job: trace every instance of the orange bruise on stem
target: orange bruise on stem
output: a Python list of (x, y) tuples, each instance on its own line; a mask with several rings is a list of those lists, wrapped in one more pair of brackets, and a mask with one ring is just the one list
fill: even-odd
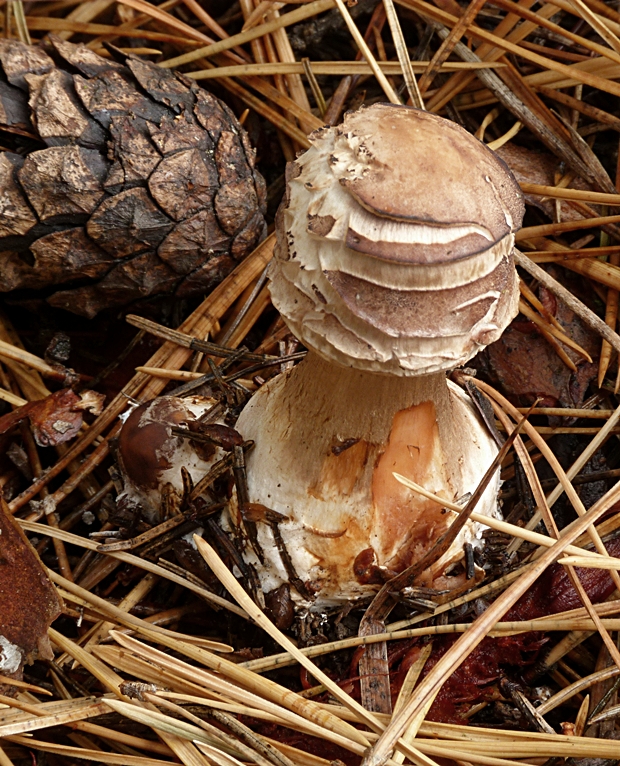
[(434, 493), (447, 499), (453, 496), (446, 470), (446, 460), (440, 442), (434, 402), (428, 401), (395, 413), (386, 449), (379, 459), (372, 478), (372, 499), (375, 515), (375, 525), (379, 533), (379, 557), (391, 570), (400, 571), (424, 555), (434, 542), (448, 528), (451, 517), (441, 507), (421, 496), (416, 497), (411, 491), (394, 478), (393, 472), (419, 477), (414, 480), (426, 487), (435, 486)]
[[(311, 353), (297, 367), (265, 385), (253, 396), (236, 425), (243, 438), (257, 442), (247, 460), (249, 500), (275, 510), (287, 518), (278, 527), (296, 573), (317, 596), (317, 605), (336, 603), (375, 592), (385, 580), (421, 558), (451, 523), (453, 515), (398, 483), (392, 472), (416, 477), (415, 482), (452, 502), (467, 492), (473, 492), (498, 451), (474, 412), (470, 400), (441, 373), (422, 377), (400, 378), (338, 367)], [(270, 529), (260, 524), (258, 534), (265, 553), (265, 564), (252, 560), (267, 591), (289, 581)], [(473, 540), (481, 528), (472, 523), (460, 534), (454, 546), (420, 579), (432, 584), (451, 561), (461, 557), (463, 542)], [(495, 513), (497, 480), (481, 502), (481, 513)], [(236, 514), (233, 506), (230, 520), (234, 525)]]

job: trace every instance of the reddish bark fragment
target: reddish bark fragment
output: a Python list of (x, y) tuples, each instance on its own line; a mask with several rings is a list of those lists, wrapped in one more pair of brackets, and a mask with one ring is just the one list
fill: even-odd
[(62, 612), (62, 601), (46, 575), (40, 560), (16, 521), (11, 515), (4, 500), (0, 495), (0, 674), (20, 680), (24, 663), (32, 663), (36, 658), (53, 659), (53, 654), (47, 634), (48, 627)]
[(360, 584), (375, 584), (382, 585), (385, 581), (382, 571), (376, 564), (376, 555), (374, 549), (370, 547), (363, 550), (357, 555), (354, 561), (353, 567), (356, 578)]
[(232, 451), (235, 446), (241, 446), (243, 443), (243, 439), (239, 433), (232, 427), (216, 423), (203, 423), (199, 421), (188, 421), (187, 424), (188, 431), (200, 435), (208, 442), (220, 447), (224, 450), (228, 452)]
[[(507, 621), (529, 620), (548, 615), (579, 608), (583, 605), (563, 566), (555, 564), (544, 573), (507, 613), (503, 619)], [(613, 591), (615, 587), (608, 571), (589, 568), (576, 568), (576, 573), (591, 601), (596, 604), (604, 601)], [(605, 543), (605, 547), (611, 556), (617, 556), (620, 552), (620, 537)]]
[[(542, 633), (528, 633), (516, 636), (484, 639), (441, 688), (427, 716), (428, 720), (442, 722), (465, 723), (462, 715), (468, 711), (471, 705), (496, 696), (494, 682), (501, 678), (508, 670), (530, 665), (536, 661), (540, 649), (548, 640)], [(434, 642), (431, 655), (425, 666), (423, 676), (427, 675), (458, 638), (443, 636)]]
[(277, 588), (265, 594), (265, 598), (266, 612), (274, 624), (281, 630), (287, 630), (292, 626), (294, 619), (294, 605), (290, 593), (290, 588), (287, 582)]

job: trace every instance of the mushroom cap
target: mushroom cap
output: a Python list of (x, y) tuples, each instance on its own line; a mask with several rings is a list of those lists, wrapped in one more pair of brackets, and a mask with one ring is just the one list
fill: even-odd
[(287, 169), (287, 193), (277, 217), (277, 248), (270, 274), (273, 301), (295, 334), (330, 361), (367, 370), (408, 375), (431, 373), (463, 364), (485, 345), (497, 339), (517, 311), (518, 288), (511, 252), (524, 210), (521, 192), (509, 169), (495, 154), (462, 128), (447, 120), (413, 108), (377, 104), (346, 116), (342, 126), (318, 130), (311, 137), (312, 147)]
[(124, 487), (119, 499), (125, 498), (138, 504), (152, 523), (159, 521), (162, 489), (169, 483), (179, 495), (183, 489), (182, 467), (186, 468), (194, 482), (198, 481), (221, 456), (221, 449), (215, 448), (206, 451), (194, 442), (176, 435), (172, 431), (172, 427), (181, 427), (194, 421), (213, 407), (215, 400), (197, 396), (184, 398), (169, 396), (162, 396), (134, 408), (125, 421), (119, 435), (118, 450)]
[(125, 476), (137, 486), (147, 489), (156, 489), (161, 481), (163, 472), (170, 468), (181, 440), (170, 431), (173, 426), (180, 426), (189, 419), (193, 419), (193, 415), (187, 410), (182, 400), (175, 397), (162, 397), (153, 401), (135, 407), (126, 420), (120, 433), (118, 445), (123, 464)]
[[(379, 105), (347, 115), (341, 128), (331, 163), (343, 171), (339, 181), (360, 206), (376, 216), (411, 223), (423, 223), (445, 227), (478, 225), (481, 229), (466, 236), (472, 239), (491, 235), (495, 243), (508, 234), (523, 217), (523, 201), (507, 166), (483, 144), (457, 124), (425, 111), (388, 104)], [(351, 169), (361, 158), (365, 164), (361, 173)], [(444, 252), (439, 260), (454, 260), (456, 254)], [(407, 262), (416, 252), (409, 250), (401, 255)], [(395, 256), (391, 253), (385, 253), (388, 260)]]

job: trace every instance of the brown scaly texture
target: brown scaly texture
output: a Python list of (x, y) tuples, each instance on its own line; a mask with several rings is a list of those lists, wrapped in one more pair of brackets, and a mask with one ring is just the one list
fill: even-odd
[(0, 153), (0, 291), (69, 285), (48, 297), (49, 304), (89, 317), (106, 308), (123, 305), (149, 295), (173, 292), (180, 297), (203, 293), (221, 280), (265, 236), (265, 183), (255, 168), (255, 154), (244, 131), (228, 107), (189, 79), (139, 58), (113, 51), (118, 60), (104, 59), (85, 47), (51, 37), (47, 50), (11, 40), (0, 40), (0, 126), (14, 135), (37, 136), (42, 147), (26, 155), (9, 152)]

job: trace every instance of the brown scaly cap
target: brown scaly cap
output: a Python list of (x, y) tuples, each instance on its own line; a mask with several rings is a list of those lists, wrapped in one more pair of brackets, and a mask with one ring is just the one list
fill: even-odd
[(287, 168), (287, 192), (276, 219), (278, 240), (271, 272), (273, 301), (294, 332), (310, 347), (332, 362), (367, 370), (405, 375), (428, 374), (463, 364), (485, 345), (497, 339), (517, 311), (518, 285), (512, 259), (514, 233), (520, 225), (524, 210), (521, 192), (506, 165), (478, 140), (448, 120), (412, 108), (378, 104), (347, 115), (341, 127), (319, 130), (311, 136), (312, 147)]
[(156, 488), (163, 472), (171, 466), (171, 459), (180, 439), (172, 434), (171, 428), (185, 423), (194, 417), (182, 406), (182, 400), (172, 397), (161, 397), (151, 402), (140, 405), (133, 410), (124, 424), (119, 437), (119, 451), (127, 477), (138, 486), (150, 489)]
[(341, 143), (339, 138), (345, 138), (352, 154), (364, 161), (365, 169), (350, 179), (343, 177), (340, 182), (362, 207), (377, 216), (415, 223), (449, 226), (457, 224), (479, 224), (488, 229), (497, 241), (520, 226), (524, 211), (523, 199), (506, 164), (473, 136), (456, 124), (425, 111), (386, 104), (380, 104), (347, 115), (337, 131), (336, 146)]
[[(203, 429), (198, 419), (213, 407), (216, 401), (208, 397), (192, 396), (182, 398), (171, 396), (160, 396), (133, 409), (125, 421), (119, 435), (117, 456), (124, 487), (118, 498), (122, 512), (138, 513), (152, 524), (161, 522), (166, 514), (178, 512), (188, 486), (188, 481), (196, 483), (208, 472), (214, 462), (221, 458), (223, 451), (218, 445), (231, 438), (230, 429), (213, 424)], [(184, 431), (199, 431), (212, 437), (214, 443), (200, 443), (174, 432), (175, 427)]]
[(495, 270), (476, 282), (438, 292), (431, 301), (427, 292), (385, 288), (337, 271), (326, 271), (325, 277), (339, 297), (354, 316), (358, 317), (388, 335), (395, 332), (402, 336), (425, 335), (432, 329), (433, 334), (445, 337), (465, 333), (485, 318), (497, 294), (511, 287), (514, 273), (512, 258), (504, 258)]
[[(307, 230), (311, 234), (328, 239), (341, 239), (349, 249), (385, 260), (409, 264), (436, 264), (464, 259), (486, 251), (519, 228), (524, 212), (522, 195), (508, 167), (481, 142), (454, 123), (420, 110), (386, 104), (377, 104), (347, 115), (342, 125), (332, 130), (316, 131), (311, 137), (313, 148), (297, 161), (309, 176), (306, 185), (318, 193), (308, 206)], [(316, 175), (307, 167), (308, 160), (316, 154), (322, 157), (324, 171)], [(324, 193), (326, 177), (331, 177), (339, 186)]]

